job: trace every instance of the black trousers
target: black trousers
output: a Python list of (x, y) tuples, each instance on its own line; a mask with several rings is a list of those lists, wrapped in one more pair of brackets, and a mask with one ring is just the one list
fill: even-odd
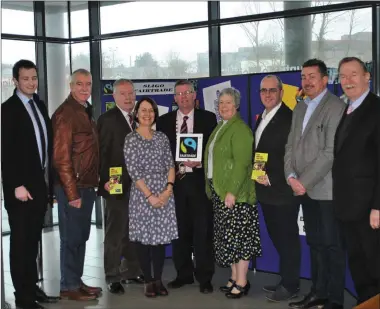
[(335, 217), (333, 207), (332, 201), (313, 200), (307, 195), (300, 197), (300, 201), (302, 205), (306, 236), (307, 243), (310, 247), (311, 269), (312, 287), (311, 291), (317, 295), (317, 297), (327, 299), (331, 302), (343, 305), (344, 299), (346, 260), (346, 256), (344, 248), (343, 237), (339, 227), (339, 223)]
[(34, 200), (29, 200), (26, 202), (14, 202), (10, 205), (6, 205), (10, 229), (10, 270), (13, 284), (15, 291), (15, 301), (19, 304), (23, 304), (27, 305), (36, 300), (36, 283), (38, 279), (37, 263), (36, 261), (38, 253), (38, 242), (40, 241), (47, 205), (47, 201), (43, 200), (39, 200), (37, 196), (33, 196)]
[[(126, 279), (136, 277), (141, 274), (140, 266), (136, 251), (136, 247), (134, 243), (129, 241), (129, 215), (128, 208), (129, 196), (125, 195), (123, 199), (107, 198), (105, 210), (106, 218), (104, 248), (104, 265), (106, 281), (107, 283), (118, 282), (122, 279)], [(125, 261), (121, 261), (123, 257)]]
[(341, 225), (347, 247), (349, 267), (358, 297), (358, 304), (362, 303), (380, 293), (380, 230), (376, 230), (372, 229), (369, 223), (369, 215), (365, 218), (357, 221), (349, 222), (342, 222)]
[[(145, 280), (146, 284), (153, 281), (162, 281), (162, 276), (165, 258), (165, 245), (147, 245), (136, 242), (135, 244), (136, 246), (137, 252)], [(153, 267), (153, 275), (152, 272), (152, 265)]]
[[(212, 240), (213, 231), (212, 204), (205, 193), (205, 182), (203, 174), (187, 173), (185, 177), (181, 180), (176, 180), (174, 191), (179, 238), (172, 242), (173, 256), (175, 267), (177, 271), (177, 278), (187, 281), (191, 281), (195, 278), (201, 284), (211, 281), (214, 271), (214, 264)], [(192, 254), (194, 254), (195, 260), (195, 268), (192, 261)]]
[(301, 254), (298, 221), (298, 216), (300, 205), (296, 203), (289, 205), (272, 205), (260, 203), (261, 204), (268, 233), (279, 255), (279, 273), (281, 277), (281, 284), (289, 291), (294, 292), (299, 288), (300, 278), (299, 280), (300, 272)]

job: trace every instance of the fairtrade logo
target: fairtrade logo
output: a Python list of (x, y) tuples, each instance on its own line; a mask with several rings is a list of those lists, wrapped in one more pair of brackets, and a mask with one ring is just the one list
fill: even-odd
[(109, 83), (107, 85), (106, 83), (103, 89), (104, 93), (105, 94), (112, 94), (113, 92), (113, 85)]
[(192, 150), (196, 151), (197, 144), (195, 140), (192, 138), (186, 138), (181, 142), (180, 146), (181, 152), (185, 154), (188, 153), (188, 147), (194, 149)]

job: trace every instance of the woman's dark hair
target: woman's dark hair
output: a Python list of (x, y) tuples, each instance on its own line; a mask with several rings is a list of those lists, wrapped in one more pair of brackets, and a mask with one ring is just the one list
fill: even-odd
[(142, 102), (147, 101), (152, 107), (155, 115), (153, 123), (154, 124), (159, 116), (158, 107), (156, 103), (152, 98), (148, 97), (143, 97), (137, 102), (134, 111), (134, 122), (135, 120), (138, 124), (139, 123), (138, 116), (137, 118), (138, 111)]

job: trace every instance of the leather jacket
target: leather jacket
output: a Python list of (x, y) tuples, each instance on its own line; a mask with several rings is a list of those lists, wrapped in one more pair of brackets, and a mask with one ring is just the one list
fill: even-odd
[(53, 132), (54, 136), (53, 151), (53, 164), (57, 174), (59, 183), (62, 185), (69, 202), (81, 198), (77, 188), (86, 188), (97, 187), (99, 179), (99, 147), (98, 136), (95, 122), (92, 117), (86, 112), (86, 108), (74, 99), (70, 94), (54, 113), (52, 117)]

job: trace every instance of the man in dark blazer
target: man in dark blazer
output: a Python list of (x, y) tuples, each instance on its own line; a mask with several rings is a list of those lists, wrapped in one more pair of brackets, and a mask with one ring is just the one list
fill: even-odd
[(380, 198), (380, 98), (371, 92), (369, 88), (370, 74), (362, 61), (355, 57), (348, 57), (341, 60), (338, 69), (342, 88), (348, 100), (348, 105), (336, 133), (335, 140), (334, 162), (332, 171), (333, 183), (333, 197), (335, 213), (341, 225), (347, 247), (349, 266), (358, 296), (358, 304), (363, 303), (380, 292)]
[(266, 109), (259, 117), (254, 128), (255, 139), (254, 146), (255, 152), (268, 154), (268, 160), (265, 166), (266, 175), (259, 178), (256, 182), (256, 192), (258, 200), (262, 208), (267, 229), (271, 239), (279, 255), (279, 272), (281, 279), (277, 285), (271, 286), (264, 286), (264, 290), (271, 293), (266, 297), (270, 300), (275, 301), (288, 300), (296, 296), (299, 289), (299, 280), (301, 255), (298, 223), (299, 203), (293, 194), (292, 189), (288, 186), (284, 172), (284, 160), (285, 148), (292, 121), (292, 110), (282, 102), (283, 90), (282, 82), (277, 75), (266, 75), (261, 82), (260, 91), (261, 100)]
[[(179, 238), (172, 243), (174, 263), (177, 271), (177, 278), (167, 285), (171, 288), (178, 288), (194, 282), (194, 276), (200, 284), (200, 293), (211, 293), (213, 289), (211, 282), (214, 272), (214, 265), (212, 241), (212, 205), (205, 192), (204, 170), (201, 162), (185, 162), (179, 171), (179, 164), (176, 163), (177, 176), (174, 187), (174, 192), (179, 233)], [(176, 139), (177, 133), (203, 133), (203, 152), (210, 135), (217, 124), (215, 113), (195, 108), (196, 93), (191, 82), (184, 80), (176, 81), (174, 99), (180, 109), (160, 116), (156, 124), (156, 129), (165, 133), (169, 137), (174, 162), (176, 153)], [(193, 252), (196, 260), (196, 266), (194, 271), (192, 259)]]
[(10, 265), (11, 275), (15, 291), (15, 301), (17, 308), (43, 308), (38, 302), (56, 302), (60, 298), (47, 296), (36, 284), (38, 280), (37, 263), (38, 246), (48, 205), (52, 205), (53, 190), (52, 181), (53, 181), (51, 164), (52, 146), (52, 129), (46, 106), (35, 93), (38, 86), (37, 66), (29, 60), (20, 60), (13, 66), (13, 80), (16, 86), (13, 96), (3, 103), (1, 109), (2, 127), (1, 148), (2, 154), (1, 158), (4, 199), (5, 208), (8, 214), (10, 229)]
[[(135, 103), (135, 91), (132, 81), (125, 79), (118, 79), (113, 86), (113, 96), (116, 106), (99, 117), (97, 124), (99, 136), (100, 158), (100, 181), (98, 193), (106, 200), (106, 205), (105, 210), (106, 216), (104, 248), (104, 265), (106, 280), (110, 292), (116, 294), (124, 294), (124, 289), (121, 284), (121, 280), (132, 280), (143, 283), (141, 272), (136, 253), (134, 244), (129, 241), (129, 220), (128, 211), (129, 195), (131, 180), (126, 169), (123, 151), (124, 142), (126, 135), (133, 131), (135, 127), (132, 115)], [(110, 194), (110, 167), (122, 167), (122, 194)]]

